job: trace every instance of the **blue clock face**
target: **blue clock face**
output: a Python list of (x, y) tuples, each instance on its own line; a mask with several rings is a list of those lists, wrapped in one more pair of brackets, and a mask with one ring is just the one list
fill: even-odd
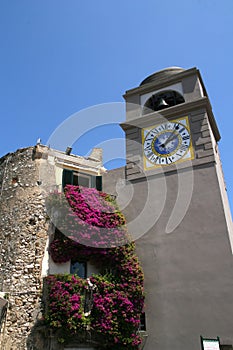
[(180, 160), (185, 157), (190, 148), (191, 143), (190, 134), (187, 126), (188, 124), (187, 118), (183, 119), (178, 121), (168, 122), (158, 125), (149, 130), (145, 134), (143, 147), (145, 159), (150, 163), (156, 166), (159, 165), (168, 165), (176, 162)]
[(161, 134), (156, 138), (152, 144), (152, 149), (153, 147), (156, 153), (163, 155), (167, 155), (176, 150), (179, 144), (179, 140), (178, 135), (173, 133), (173, 132), (168, 131)]

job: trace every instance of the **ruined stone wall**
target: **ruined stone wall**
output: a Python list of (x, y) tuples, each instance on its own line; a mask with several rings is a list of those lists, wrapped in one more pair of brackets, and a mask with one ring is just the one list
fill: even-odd
[(42, 340), (43, 337), (34, 338), (33, 334), (41, 316), (41, 298), (42, 284), (41, 271), (42, 263), (48, 232), (49, 223), (46, 214), (43, 195), (41, 189), (41, 185), (39, 177), (39, 170), (42, 159), (34, 156), (34, 148), (30, 147), (8, 154), (0, 160), (0, 274), (0, 292), (5, 292), (9, 302), (6, 319), (2, 325), (0, 337), (0, 350), (29, 350), (46, 349), (46, 339)]

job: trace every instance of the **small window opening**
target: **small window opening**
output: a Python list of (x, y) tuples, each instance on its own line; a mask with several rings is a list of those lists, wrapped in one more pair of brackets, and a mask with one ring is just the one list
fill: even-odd
[(75, 274), (79, 276), (79, 277), (84, 279), (87, 278), (87, 263), (85, 262), (71, 261), (70, 272), (71, 274)]
[(142, 331), (146, 331), (146, 319), (145, 312), (143, 312), (140, 317), (140, 323), (139, 330)]

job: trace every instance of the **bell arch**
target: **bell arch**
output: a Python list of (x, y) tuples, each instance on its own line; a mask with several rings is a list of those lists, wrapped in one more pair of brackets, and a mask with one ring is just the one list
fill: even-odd
[(166, 90), (154, 94), (148, 99), (144, 105), (143, 110), (143, 114), (147, 114), (152, 112), (150, 111), (157, 111), (170, 107), (180, 104), (185, 102), (184, 97), (178, 92), (174, 90)]

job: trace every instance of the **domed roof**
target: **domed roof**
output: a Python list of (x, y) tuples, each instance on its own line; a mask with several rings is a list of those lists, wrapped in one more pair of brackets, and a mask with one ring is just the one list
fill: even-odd
[(146, 78), (141, 82), (140, 86), (144, 85), (148, 83), (155, 82), (153, 81), (159, 80), (164, 78), (168, 78), (178, 73), (185, 71), (185, 69), (180, 67), (169, 67), (154, 73)]

